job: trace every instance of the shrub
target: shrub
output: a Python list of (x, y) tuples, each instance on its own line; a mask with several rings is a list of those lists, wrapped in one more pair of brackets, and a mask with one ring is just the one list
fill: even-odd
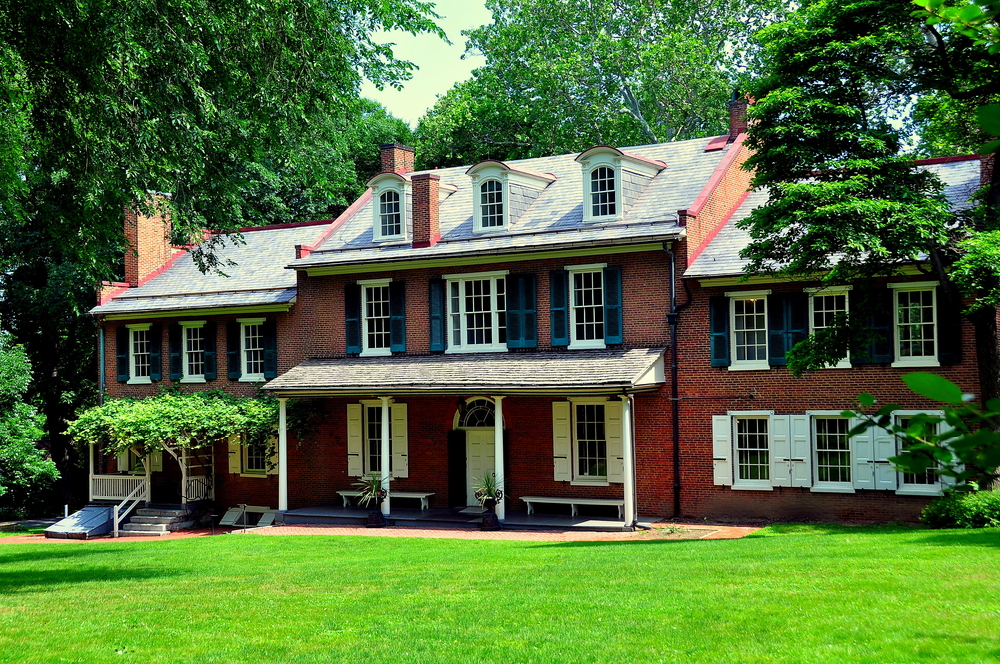
[(1000, 527), (1000, 491), (973, 491), (968, 493), (947, 495), (933, 501), (924, 508), (920, 521), (933, 528), (971, 528)]

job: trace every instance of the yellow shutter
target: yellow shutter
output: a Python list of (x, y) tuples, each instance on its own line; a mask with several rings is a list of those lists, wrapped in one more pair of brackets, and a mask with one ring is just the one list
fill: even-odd
[(390, 407), (391, 426), (392, 462), (391, 474), (393, 478), (408, 478), (408, 439), (407, 404), (394, 403)]
[(605, 406), (605, 428), (607, 463), (607, 477), (609, 483), (624, 483), (623, 444), (623, 425), (622, 416), (623, 410), (621, 401), (609, 401)]
[(572, 469), (571, 465), (572, 457), (571, 414), (571, 403), (564, 401), (557, 401), (552, 403), (553, 421), (553, 445), (554, 481), (572, 481)]
[(347, 436), (348, 458), (348, 475), (358, 477), (363, 475), (362, 453), (363, 449), (363, 435), (362, 404), (347, 404)]
[(163, 450), (158, 450), (151, 453), (150, 457), (151, 461), (151, 472), (163, 472)]
[(272, 452), (269, 458), (269, 461), (267, 465), (267, 474), (271, 475), (279, 473), (279, 467), (278, 463), (279, 459), (278, 450), (278, 442), (277, 438), (270, 438), (267, 442), (267, 446)]
[(242, 469), (242, 449), (240, 435), (231, 435), (228, 440), (228, 460), (229, 472), (235, 474), (241, 473)]

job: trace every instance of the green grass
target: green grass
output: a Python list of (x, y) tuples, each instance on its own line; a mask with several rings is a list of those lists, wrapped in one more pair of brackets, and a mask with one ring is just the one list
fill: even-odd
[(44, 526), (27, 528), (19, 526), (16, 530), (6, 531), (0, 531), (0, 537), (9, 536), (14, 536), (39, 533), (44, 531), (46, 527)]
[(772, 527), (743, 540), (568, 543), (307, 536), (293, 537), (224, 536), (148, 543), (115, 542), (0, 545), (0, 661), (191, 662), (525, 662), (887, 663), (914, 662), (997, 662), (1000, 652), (1000, 532), (818, 526)]

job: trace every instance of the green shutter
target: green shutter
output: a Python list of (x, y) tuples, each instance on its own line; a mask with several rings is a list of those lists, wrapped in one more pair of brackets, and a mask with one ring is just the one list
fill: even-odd
[(361, 286), (357, 284), (345, 284), (345, 321), (346, 353), (351, 354), (358, 354), (362, 353), (361, 332)]
[(429, 283), (429, 338), (431, 351), (446, 351), (447, 343), (445, 311), (445, 281), (441, 279), (432, 279)]
[(792, 293), (768, 296), (768, 361), (771, 366), (782, 366), (787, 364), (787, 352), (808, 336), (808, 296), (804, 294)]
[(168, 342), (169, 346), (169, 366), (170, 380), (177, 381), (181, 379), (183, 374), (182, 356), (183, 336), (182, 328), (177, 323), (169, 326)]
[(729, 336), (730, 308), (730, 302), (729, 298), (722, 296), (709, 297), (709, 320), (711, 367), (727, 367), (731, 365)]
[(568, 295), (568, 272), (564, 270), (555, 270), (550, 273), (550, 304), (551, 342), (552, 346), (569, 346)]
[(390, 331), (390, 352), (406, 352), (405, 291), (405, 282), (399, 281), (392, 281), (389, 285)]
[(623, 343), (622, 294), (622, 281), (621, 268), (617, 266), (610, 266), (603, 269), (604, 283), (604, 327), (605, 331), (604, 340), (606, 345), (618, 345)]
[(122, 382), (127, 382), (130, 377), (130, 347), (130, 331), (124, 325), (116, 329), (116, 348), (117, 370), (117, 381)]
[(272, 379), (277, 377), (278, 371), (277, 325), (275, 320), (265, 320), (262, 325), (263, 345), (263, 374), (265, 379)]
[(218, 378), (217, 345), (217, 335), (216, 324), (213, 322), (207, 322), (203, 328), (204, 348), (204, 375), (206, 380), (214, 380)]
[(162, 328), (160, 325), (151, 325), (149, 332), (150, 379), (154, 381), (158, 381), (162, 380)]
[(240, 323), (236, 321), (229, 321), (226, 326), (227, 362), (227, 375), (229, 380), (238, 380), (242, 377), (241, 364), (241, 352), (242, 342), (241, 335), (242, 331)]
[(537, 348), (536, 278), (534, 274), (519, 274), (506, 277), (507, 331), (507, 346), (511, 349)]
[(856, 345), (851, 349), (851, 364), (890, 363), (894, 360), (894, 333), (895, 301), (894, 293), (888, 289), (874, 289), (863, 294), (853, 291), (859, 296), (850, 298), (851, 317), (864, 316), (865, 327), (877, 337), (868, 344)]

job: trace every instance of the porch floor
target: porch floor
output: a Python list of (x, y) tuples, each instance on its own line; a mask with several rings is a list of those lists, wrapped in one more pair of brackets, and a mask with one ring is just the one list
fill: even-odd
[[(621, 521), (617, 518), (581, 515), (577, 516), (533, 513), (529, 515), (525, 512), (508, 510), (501, 526), (507, 530), (552, 530), (573, 531), (620, 532), (624, 529)], [(414, 527), (423, 528), (434, 526), (479, 529), (482, 512), (472, 508), (434, 508), (427, 510), (411, 508), (393, 508), (387, 519), (390, 525), (398, 527)], [(367, 523), (368, 508), (351, 507), (347, 508), (337, 505), (321, 505), (278, 513), (276, 522), (283, 522), (288, 525), (299, 524), (342, 524), (361, 525)], [(656, 519), (640, 519), (641, 523)]]

